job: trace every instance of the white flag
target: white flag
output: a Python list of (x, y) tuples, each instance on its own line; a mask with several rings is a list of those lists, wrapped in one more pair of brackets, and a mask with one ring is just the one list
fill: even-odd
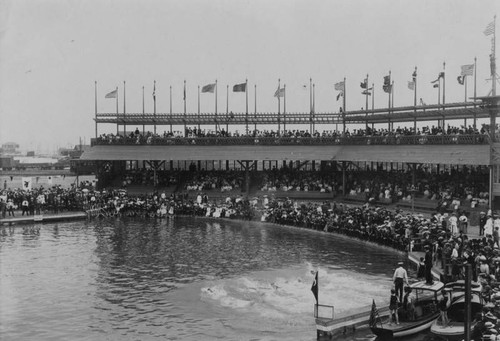
[(30, 191), (32, 188), (32, 178), (30, 177), (22, 177), (22, 186), (23, 190), (28, 191)]

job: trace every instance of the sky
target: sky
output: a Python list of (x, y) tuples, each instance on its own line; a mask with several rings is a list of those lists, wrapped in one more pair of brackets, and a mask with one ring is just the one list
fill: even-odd
[[(465, 88), (456, 81), (461, 65), (472, 64), (477, 56), (477, 95), (487, 95), (491, 88), (489, 60), (491, 40), (482, 33), (500, 9), (500, 0), (423, 0), (419, 1), (397, 0), (11, 0), (0, 0), (0, 143), (16, 142), (25, 150), (51, 151), (59, 147), (71, 147), (95, 136), (95, 82), (97, 82), (97, 107), (99, 113), (116, 113), (116, 102), (104, 96), (118, 86), (119, 112), (123, 113), (124, 80), (126, 89), (126, 113), (142, 113), (142, 87), (145, 94), (145, 112), (153, 113), (153, 82), (156, 81), (156, 113), (170, 112), (170, 87), (172, 87), (172, 111), (183, 113), (183, 85), (186, 80), (186, 106), (189, 113), (198, 111), (198, 87), (218, 81), (217, 101), (219, 113), (226, 111), (226, 102), (232, 112), (245, 112), (245, 94), (231, 92), (232, 86), (248, 80), (249, 111), (254, 112), (256, 98), (258, 112), (277, 112), (277, 99), (272, 97), (279, 84), (286, 84), (286, 112), (309, 112), (309, 82), (315, 83), (315, 112), (338, 112), (343, 100), (337, 101), (334, 84), (346, 78), (346, 110), (358, 110), (365, 106), (365, 98), (361, 93), (360, 83), (368, 75), (369, 84), (375, 84), (375, 108), (387, 107), (388, 97), (382, 90), (383, 77), (390, 71), (394, 85), (394, 106), (413, 105), (413, 92), (406, 86), (417, 66), (417, 97), (429, 104), (437, 103), (438, 95), (431, 83), (446, 66), (446, 103), (464, 101)], [(200, 95), (200, 111), (214, 113), (216, 94), (204, 93)], [(116, 125), (99, 125), (99, 133), (116, 132)], [(473, 78), (469, 77), (466, 97), (473, 96)], [(162, 126), (158, 131), (169, 130)]]

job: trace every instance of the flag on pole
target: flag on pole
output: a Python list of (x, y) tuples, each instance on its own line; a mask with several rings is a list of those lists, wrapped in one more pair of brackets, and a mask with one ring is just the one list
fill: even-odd
[(391, 80), (391, 79), (390, 75), (386, 75), (388, 76), (384, 76), (383, 92), (390, 93), (392, 89)]
[(240, 83), (242, 84), (237, 84), (233, 86), (233, 92), (246, 92), (246, 85), (248, 84), (244, 83)]
[(412, 90), (413, 92), (415, 89), (415, 82), (413, 81), (408, 81), (408, 89)]
[(316, 302), (317, 304), (318, 302), (318, 270), (315, 275), (315, 278), (312, 285), (311, 290), (312, 291), (314, 296), (315, 296)]
[(337, 96), (336, 98), (337, 102), (340, 98), (341, 97), (345, 96), (344, 95), (344, 92), (342, 91), (340, 91)]
[(372, 89), (370, 87), (370, 89), (364, 90), (362, 92), (363, 95), (366, 95), (371, 96), (371, 93), (368, 91)]
[(342, 82), (335, 83), (334, 88), (335, 90), (340, 91), (344, 91), (345, 89), (345, 83), (344, 81), (340, 81)]
[(462, 65), (461, 68), (461, 76), (472, 76), (474, 71), (474, 64), (469, 64), (467, 65)]
[(285, 92), (285, 88), (278, 88), (274, 94), (274, 97), (284, 97)]
[(381, 321), (379, 314), (379, 313), (374, 300), (372, 302), (372, 306), (370, 315), (369, 324), (370, 327), (373, 327), (382, 322)]
[(117, 98), (117, 89), (113, 90), (115, 91), (112, 91), (105, 95), (105, 98)]
[(156, 99), (156, 83), (155, 81), (152, 95), (153, 97), (154, 102)]
[[(436, 83), (442, 78), (444, 78), (445, 74), (444, 72), (440, 72), (437, 79), (433, 81), (431, 81), (432, 84)], [(436, 87), (438, 86), (433, 86)]]
[(204, 93), (211, 92), (209, 93), (214, 93), (215, 88), (216, 84), (215, 83), (211, 83), (213, 84), (210, 84), (203, 86), (201, 92)]
[(364, 81), (360, 83), (360, 87), (364, 89), (366, 89), (368, 85), (367, 81), (368, 82), (367, 78), (366, 80), (365, 78)]
[(32, 178), (30, 177), (22, 177), (22, 186), (23, 190), (28, 191), (30, 191), (32, 188)]
[(457, 79), (458, 83), (462, 85), (464, 85), (465, 76), (458, 76)]
[(495, 29), (495, 22), (493, 21), (488, 24), (483, 32), (485, 36), (488, 36), (494, 33)]

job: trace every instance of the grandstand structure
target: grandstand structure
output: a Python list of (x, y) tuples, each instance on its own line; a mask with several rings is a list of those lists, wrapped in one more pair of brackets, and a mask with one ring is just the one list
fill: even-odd
[[(106, 184), (105, 178), (114, 178), (131, 167), (158, 170), (169, 170), (192, 164), (204, 165), (211, 169), (240, 169), (245, 171), (266, 169), (292, 163), (300, 167), (309, 164), (314, 169), (325, 163), (333, 164), (344, 172), (351, 164), (359, 162), (378, 163), (395, 164), (465, 165), (490, 167), (490, 207), (500, 208), (500, 140), (497, 134), (496, 120), (499, 110), (500, 96), (475, 97), (469, 102), (413, 106), (331, 113), (247, 113), (216, 114), (180, 113), (135, 114), (95, 113), (96, 137), (91, 142), (91, 148), (83, 153), (81, 160), (87, 164), (92, 161), (101, 186)], [(339, 135), (332, 137), (296, 137), (281, 136), (283, 131), (297, 125), (310, 125), (312, 132), (319, 128), (338, 127), (340, 132), (345, 131), (347, 125), (358, 124), (369, 126), (386, 124), (389, 130), (396, 124), (416, 125), (420, 122), (446, 127), (446, 121), (464, 120), (475, 127), (477, 119), (489, 119), (489, 125), (487, 134), (459, 135), (349, 136)], [(247, 132), (263, 126), (274, 126), (278, 134), (273, 137), (257, 137), (247, 134), (238, 137), (224, 136), (210, 137), (156, 136), (143, 144), (136, 139), (127, 137), (129, 131), (142, 126), (143, 133), (146, 126), (171, 132), (174, 126), (212, 126), (217, 130), (244, 125)], [(121, 134), (122, 138), (111, 141), (99, 138), (97, 131), (104, 125), (116, 127), (116, 135)], [(492, 134), (489, 127), (495, 127)]]

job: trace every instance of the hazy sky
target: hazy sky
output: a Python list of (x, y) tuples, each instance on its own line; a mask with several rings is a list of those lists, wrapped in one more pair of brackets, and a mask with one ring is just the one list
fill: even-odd
[[(446, 102), (464, 101), (464, 87), (456, 81), (461, 65), (473, 63), (477, 56), (477, 95), (486, 95), (492, 85), (486, 81), (489, 76), (490, 37), (483, 36), (483, 31), (500, 7), (499, 0), (358, 1), (354, 0), (181, 0), (119, 0), (0, 0), (0, 143), (16, 141), (25, 149), (51, 149), (78, 143), (80, 136), (88, 141), (94, 134), (94, 81), (98, 82), (98, 112), (116, 112), (115, 100), (104, 98), (105, 94), (119, 86), (119, 110), (123, 113), (123, 81), (126, 81), (126, 112), (142, 112), (142, 89), (144, 85), (146, 112), (153, 112), (152, 87), (156, 79), (157, 112), (169, 112), (169, 87), (173, 86), (173, 112), (183, 112), (182, 81), (187, 80), (187, 112), (197, 112), (197, 87), (218, 81), (218, 112), (226, 111), (226, 87), (249, 80), (249, 110), (254, 112), (254, 85), (257, 84), (257, 110), (265, 112), (277, 111), (277, 102), (273, 95), (279, 80), (287, 86), (287, 112), (309, 111), (309, 77), (316, 85), (316, 112), (337, 112), (342, 101), (336, 102), (335, 83), (347, 78), (347, 110), (361, 109), (366, 103), (359, 84), (369, 73), (369, 83), (375, 83), (375, 107), (387, 107), (387, 95), (382, 90), (383, 77), (391, 70), (395, 85), (394, 106), (413, 105), (413, 92), (406, 87), (414, 68), (418, 66), (418, 95), (427, 103), (437, 103), (437, 92), (430, 83), (446, 65)], [(245, 94), (229, 92), (229, 111), (245, 112)], [(214, 94), (201, 94), (201, 111), (214, 112)], [(114, 125), (103, 125), (98, 132), (117, 132)], [(468, 96), (473, 94), (473, 80), (469, 78)]]

